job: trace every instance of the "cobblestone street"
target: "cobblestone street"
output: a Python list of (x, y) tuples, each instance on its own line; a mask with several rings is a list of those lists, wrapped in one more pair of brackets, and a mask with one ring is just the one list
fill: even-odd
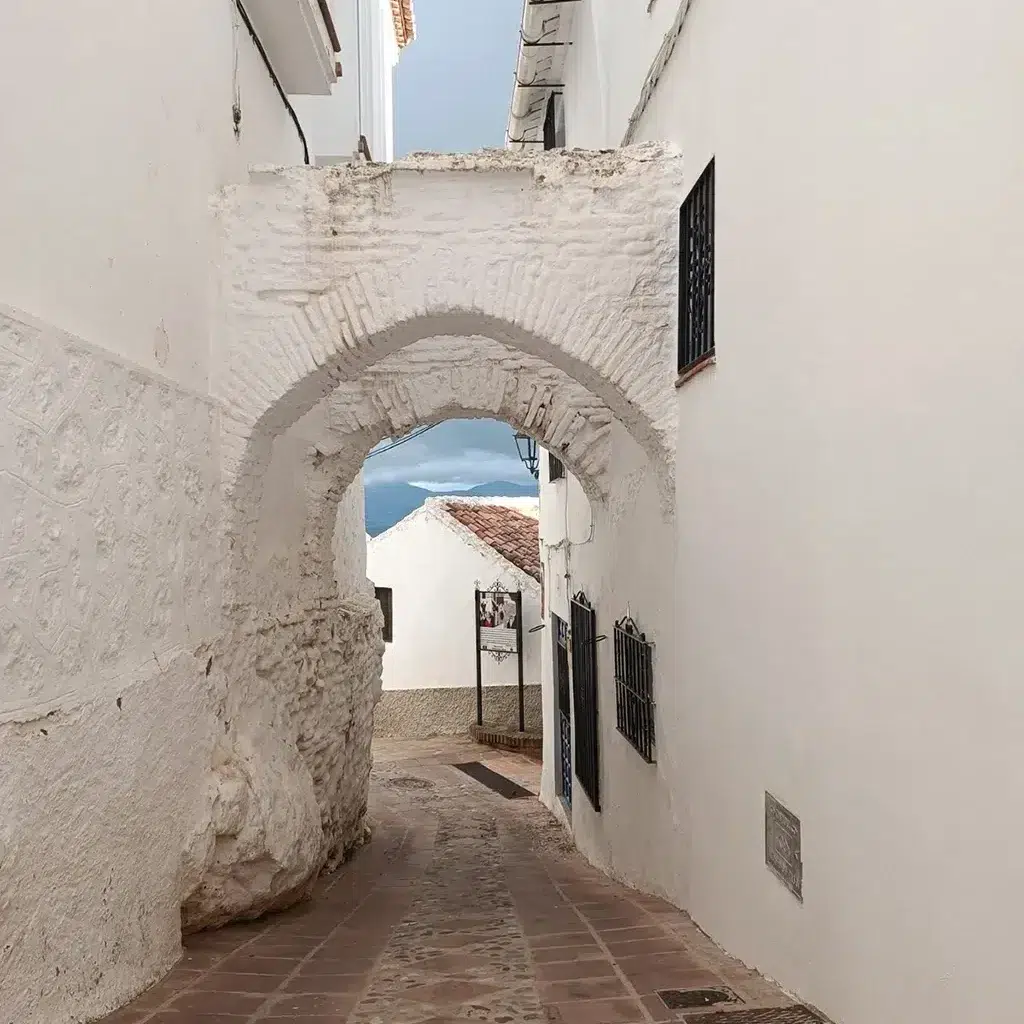
[[(540, 766), (518, 755), (495, 753), (462, 740), (378, 743), (369, 810), (373, 840), (336, 874), (321, 881), (313, 901), (265, 920), (190, 937), (183, 959), (170, 975), (129, 1007), (105, 1018), (106, 1024), (213, 1024), (285, 1024), (453, 1024), (457, 1022), (600, 1024), (686, 1020), (738, 1024), (817, 1020), (801, 1008), (770, 1016), (756, 1009), (792, 1005), (777, 989), (722, 954), (680, 911), (610, 881), (575, 854), (557, 823), (534, 798), (506, 799), (452, 766), (477, 760), (536, 793)], [(726, 989), (735, 1000), (700, 1010), (671, 1008), (658, 993), (677, 989), (683, 1002), (692, 989)]]

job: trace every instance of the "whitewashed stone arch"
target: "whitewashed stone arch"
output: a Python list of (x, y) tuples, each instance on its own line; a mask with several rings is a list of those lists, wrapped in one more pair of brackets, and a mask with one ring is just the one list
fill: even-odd
[(673, 393), (676, 304), (677, 217), (682, 188), (682, 161), (674, 149), (649, 144), (608, 152), (571, 151), (533, 156), (501, 149), (466, 156), (421, 154), (393, 164), (254, 171), (251, 183), (226, 190), (218, 200), (227, 317), (215, 351), (213, 386), (227, 412), (222, 454), (228, 489), (254, 472), (266, 455), (266, 441), (303, 415), (341, 381), (351, 379), (394, 352), (427, 337), (483, 336), (547, 361), (602, 400), (657, 464), (671, 467), (675, 426)]
[[(541, 361), (485, 339), (429, 339), (388, 358), (357, 380), (341, 383), (326, 402), (326, 443), (309, 453), (307, 522), (301, 552), (305, 596), (333, 597), (332, 544), (336, 505), (357, 475), (372, 448), (386, 438), (403, 435), (414, 428), (454, 418), (483, 417), (499, 419), (532, 436), (540, 445), (558, 454), (595, 504), (606, 500), (613, 484), (609, 478), (610, 434), (614, 417), (606, 406), (561, 371)], [(474, 352), (482, 359), (472, 364), (465, 357)]]

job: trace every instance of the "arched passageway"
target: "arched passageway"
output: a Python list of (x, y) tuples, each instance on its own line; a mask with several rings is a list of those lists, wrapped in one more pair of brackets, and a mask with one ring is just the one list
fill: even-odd
[[(230, 559), (235, 603), (229, 628), (208, 650), (212, 671), (222, 674), (226, 693), (225, 731), (233, 745), (273, 757), (273, 807), (289, 821), (292, 846), (263, 854), (270, 870), (250, 877), (250, 887), (223, 885), (238, 869), (229, 861), (207, 861), (204, 875), (186, 901), (186, 925), (203, 926), (300, 894), (323, 866), (335, 866), (360, 839), (369, 774), (373, 708), (380, 691), (380, 612), (365, 574), (365, 558), (352, 557), (365, 542), (361, 507), (346, 499), (368, 453), (380, 440), (455, 416), (501, 418), (556, 453), (581, 482), (595, 509), (595, 527), (609, 527), (625, 484), (611, 473), (613, 451), (624, 445), (647, 465), (653, 491), (658, 492), (659, 471), (603, 401), (558, 367), (495, 340), (428, 338), (400, 349), (341, 383), (260, 451), (261, 473), (235, 492), (237, 523)], [(247, 808), (264, 806), (246, 790)], [(222, 803), (238, 794), (222, 786)]]

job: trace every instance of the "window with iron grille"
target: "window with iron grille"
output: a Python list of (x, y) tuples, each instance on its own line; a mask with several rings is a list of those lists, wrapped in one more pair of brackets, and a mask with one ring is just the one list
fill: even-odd
[(679, 254), (678, 372), (682, 375), (714, 355), (714, 280), (715, 164), (713, 158), (680, 207)]
[(383, 631), (383, 639), (385, 643), (389, 643), (393, 641), (393, 593), (392, 588), (375, 587), (375, 595), (380, 605), (384, 618)]
[(565, 478), (565, 468), (563, 463), (554, 455), (549, 452), (548, 459), (548, 467), (549, 471), (548, 476), (549, 482)]
[(631, 744), (645, 761), (653, 763), (655, 743), (653, 685), (653, 647), (631, 618), (625, 617), (614, 626), (614, 652), (617, 729)]
[(557, 784), (558, 794), (567, 805), (571, 808), (572, 794), (572, 739), (570, 671), (568, 649), (568, 623), (552, 612), (551, 616), (558, 727), (558, 769)]
[(595, 810), (600, 812), (599, 774), (599, 743), (596, 614), (585, 595), (581, 592), (573, 597), (570, 603), (572, 662), (572, 690), (574, 705), (574, 763), (576, 776)]

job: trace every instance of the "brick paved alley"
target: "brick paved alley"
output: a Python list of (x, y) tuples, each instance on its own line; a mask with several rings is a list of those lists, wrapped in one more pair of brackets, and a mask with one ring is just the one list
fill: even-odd
[[(536, 793), (540, 766), (518, 755), (495, 753), (462, 740), (378, 743), (371, 795), (372, 840), (336, 875), (322, 880), (313, 901), (265, 920), (190, 937), (183, 959), (170, 975), (128, 1007), (104, 1019), (107, 1024), (244, 1024), (340, 1024), (451, 1024), (455, 1022), (602, 1024), (685, 1020), (737, 1024), (817, 1020), (799, 1008), (770, 1016), (753, 1010), (791, 1005), (777, 989), (719, 952), (678, 909), (615, 884), (576, 855), (550, 814), (533, 798), (506, 799), (452, 766), (477, 759)], [(703, 1010), (671, 1009), (656, 992), (726, 988), (736, 1000)]]

